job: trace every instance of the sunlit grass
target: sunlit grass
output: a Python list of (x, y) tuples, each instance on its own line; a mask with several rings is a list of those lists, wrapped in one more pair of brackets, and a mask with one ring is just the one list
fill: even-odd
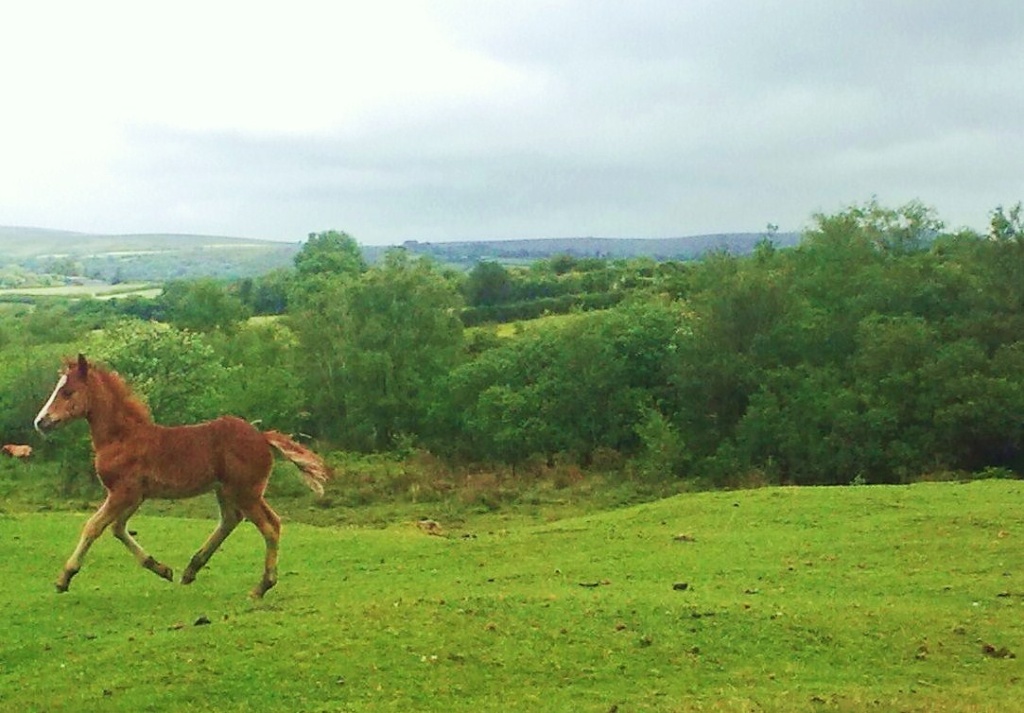
[(162, 291), (162, 287), (155, 287), (150, 283), (124, 283), (115, 285), (100, 284), (66, 285), (47, 287), (32, 287), (0, 289), (0, 297), (9, 296), (55, 297), (74, 298), (92, 297), (99, 299), (109, 299), (119, 297), (126, 297), (130, 295), (149, 298), (157, 297)]
[[(309, 526), (286, 521), (281, 553), (281, 582), (261, 603), (245, 597), (261, 572), (262, 542), (251, 525), (243, 524), (190, 587), (169, 584), (135, 566), (120, 544), (108, 535), (98, 542), (68, 594), (55, 595), (50, 584), (73, 545), (85, 515), (21, 513), (0, 516), (6, 580), (0, 599), (7, 620), (0, 672), (0, 707), (7, 710), (611, 711), (772, 710), (1020, 710), (1020, 655), (1024, 650), (1024, 554), (1020, 546), (1022, 483), (991, 482), (890, 487), (776, 489), (683, 495), (648, 504), (547, 523), (507, 515), (483, 515), (445, 526), (444, 537), (429, 536), (404, 519), (383, 528)], [(179, 571), (213, 526), (213, 521), (139, 515), (132, 523), (145, 547)]]

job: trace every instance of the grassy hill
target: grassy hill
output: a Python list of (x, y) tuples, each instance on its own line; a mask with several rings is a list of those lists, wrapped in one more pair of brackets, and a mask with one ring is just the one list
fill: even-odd
[[(568, 255), (579, 258), (625, 258), (648, 257), (658, 260), (692, 260), (714, 250), (723, 250), (736, 254), (748, 254), (766, 235), (762, 233), (729, 233), (653, 239), (629, 238), (603, 238), (585, 237), (492, 241), (464, 241), (437, 243), (408, 241), (402, 245), (413, 253), (430, 255), (441, 262), (461, 264), (472, 264), (482, 260), (511, 261), (530, 261), (560, 255)], [(789, 247), (797, 244), (801, 235), (797, 233), (778, 233), (772, 237), (778, 247)]]
[(169, 234), (144, 234), (108, 235), (60, 231), (38, 228), (0, 227), (0, 265), (17, 265), (34, 272), (56, 272), (63, 274), (71, 266), (88, 276), (108, 281), (158, 281), (173, 278), (208, 276), (233, 278), (261, 274), (275, 268), (289, 266), (302, 244), (265, 241), (233, 237)]
[[(1011, 711), (1024, 709), (1019, 658), (1024, 649), (1024, 556), (1018, 542), (1024, 527), (1022, 511), (1005, 506), (1024, 497), (1024, 484), (1010, 480), (966, 484), (778, 489), (682, 495), (653, 503), (546, 523), (512, 513), (476, 517), (454, 526), (432, 511), (447, 529), (445, 537), (429, 537), (407, 521), (381, 528), (317, 527), (287, 521), (281, 549), (281, 582), (261, 603), (245, 597), (259, 575), (263, 544), (252, 526), (242, 525), (191, 586), (170, 585), (138, 567), (109, 534), (98, 542), (69, 593), (57, 596), (50, 583), (73, 546), (85, 514), (22, 512), (0, 514), (0, 539), (7, 543), (0, 603), (7, 615), (0, 665), (0, 704), (5, 710), (518, 711)], [(179, 572), (215, 522), (140, 514), (131, 522), (142, 543)]]
[[(0, 226), (0, 266), (18, 266), (34, 273), (58, 272), (72, 266), (83, 274), (107, 281), (149, 281), (206, 276), (233, 278), (258, 275), (276, 268), (291, 266), (302, 242), (286, 243), (233, 237), (171, 234), (142, 234), (108, 235), (53, 230), (41, 228)], [(400, 246), (415, 254), (428, 255), (443, 263), (469, 267), (480, 261), (527, 262), (563, 254), (577, 257), (622, 258), (649, 257), (658, 260), (692, 260), (714, 250), (725, 250), (737, 254), (749, 253), (764, 236), (760, 233), (733, 233), (662, 239), (601, 238), (582, 237), (522, 240), (466, 241), (434, 243), (411, 240)], [(369, 262), (378, 261), (391, 246), (362, 246)], [(779, 247), (795, 245), (800, 237), (797, 233), (780, 233), (773, 237)]]
[(112, 235), (53, 230), (41, 228), (0, 226), (0, 249), (5, 260), (61, 256), (80, 257), (137, 252), (145, 253), (203, 249), (207, 250), (241, 248), (258, 249), (271, 249), (286, 246), (298, 246), (298, 243), (285, 243), (234, 237), (176, 234), (134, 234)]

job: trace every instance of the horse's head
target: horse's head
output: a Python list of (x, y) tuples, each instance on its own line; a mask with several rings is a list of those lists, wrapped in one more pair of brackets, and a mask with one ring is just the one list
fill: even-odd
[(90, 399), (88, 386), (89, 364), (83, 354), (79, 354), (76, 360), (69, 360), (65, 368), (61, 373), (53, 392), (36, 417), (34, 423), (35, 429), (42, 433), (66, 422), (87, 416), (90, 408)]

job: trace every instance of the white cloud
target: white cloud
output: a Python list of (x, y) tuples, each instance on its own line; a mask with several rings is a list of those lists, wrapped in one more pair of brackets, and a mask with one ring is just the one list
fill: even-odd
[(665, 235), (763, 228), (767, 221), (798, 229), (815, 210), (831, 211), (876, 194), (884, 201), (924, 200), (952, 224), (982, 225), (990, 208), (1024, 198), (1018, 168), (1024, 155), (1018, 127), (1024, 96), (1015, 88), (1024, 58), (1024, 5), (993, 0), (972, 8), (952, 0), (929, 3), (658, 1), (634, 4), (597, 0), (294, 2), (279, 5), (189, 0), (168, 5), (104, 0), (88, 3), (39, 1), (4, 9), (0, 24), (0, 83), (6, 106), (0, 114), (0, 222), (109, 232), (148, 231), (214, 232), (291, 239), (325, 228), (347, 229), (368, 242), (578, 234)]
[(136, 2), (59, 3), (56, 9), (45, 3), (22, 3), (1, 58), (6, 66), (21, 66), (25, 71), (10, 74), (12, 94), (26, 101), (29, 115), (78, 108), (100, 121), (113, 124), (153, 124), (193, 130), (234, 130), (257, 133), (321, 131), (347, 127), (375, 110), (398, 103), (437, 102), (501, 91), (514, 78), (498, 63), (446, 44), (422, 2), (291, 2), (276, 5), (188, 0), (159, 6)]

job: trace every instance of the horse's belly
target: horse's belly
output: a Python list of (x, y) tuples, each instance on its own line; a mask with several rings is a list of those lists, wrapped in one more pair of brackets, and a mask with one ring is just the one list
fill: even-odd
[(202, 479), (176, 480), (172, 482), (164, 481), (157, 477), (143, 477), (142, 482), (143, 495), (148, 498), (165, 499), (180, 499), (193, 497), (211, 491), (215, 482), (212, 478)]
[(176, 499), (192, 497), (210, 491), (216, 482), (215, 473), (210, 465), (189, 461), (193, 460), (187, 458), (166, 461), (152, 465), (142, 472), (141, 483), (144, 495), (151, 498)]

